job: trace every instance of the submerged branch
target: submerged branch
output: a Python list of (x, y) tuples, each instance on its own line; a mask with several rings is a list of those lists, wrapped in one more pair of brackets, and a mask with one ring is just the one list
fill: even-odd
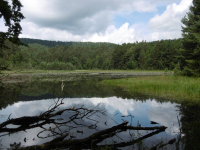
[[(124, 120), (124, 122), (118, 125), (99, 131), (96, 128), (99, 121), (92, 118), (94, 115), (100, 117), (98, 114), (105, 115), (105, 109), (97, 110), (97, 106), (91, 109), (84, 108), (83, 106), (76, 108), (74, 106), (71, 108), (61, 110), (57, 110), (60, 105), (64, 104), (62, 100), (58, 100), (53, 105), (49, 107), (48, 111), (44, 112), (37, 116), (25, 116), (20, 118), (10, 119), (10, 115), (8, 120), (0, 124), (0, 133), (7, 133), (2, 135), (2, 136), (20, 131), (24, 131), (28, 129), (39, 127), (42, 129), (37, 135), (37, 137), (42, 139), (50, 137), (57, 137), (52, 140), (46, 143), (39, 145), (30, 146), (20, 149), (39, 150), (49, 149), (62, 148), (73, 148), (77, 149), (77, 145), (81, 148), (99, 148), (104, 147), (107, 145), (98, 145), (104, 140), (116, 136), (117, 138), (117, 134), (129, 130), (157, 130), (149, 134), (143, 136), (137, 139), (126, 142), (124, 141), (120, 143), (114, 143), (106, 146), (110, 147), (114, 148), (128, 146), (138, 142), (152, 136), (165, 130), (167, 128), (163, 126), (149, 127), (144, 127), (136, 126), (138, 127), (131, 126), (127, 126), (128, 122)], [(74, 137), (69, 135), (71, 130), (79, 127), (83, 127), (97, 130), (97, 132), (85, 138), (81, 139), (71, 139)], [(57, 119), (54, 118), (67, 112), (70, 116), (69, 119), (65, 120), (61, 118)], [(7, 128), (8, 125), (17, 125), (20, 127), (12, 128)], [(48, 132), (51, 134), (46, 134), (46, 136), (41, 136), (44, 132)], [(88, 121), (93, 122), (88, 125), (84, 119)], [(83, 134), (83, 131), (76, 131)], [(46, 124), (49, 124), (49, 126), (45, 127)], [(60, 129), (65, 126), (65, 129)], [(69, 136), (67, 140), (66, 138)]]
[[(26, 116), (18, 118), (12, 119), (11, 120), (9, 115), (8, 120), (0, 124), (0, 133), (8, 133), (10, 134), (21, 131), (25, 131), (25, 130), (34, 128), (39, 127), (43, 129), (43, 130), (41, 133), (45, 131), (51, 131), (43, 127), (44, 125), (49, 124), (53, 124), (57, 127), (53, 130), (59, 129), (60, 126), (68, 126), (67, 124), (71, 123), (72, 122), (77, 126), (83, 126), (87, 127), (96, 126), (97, 122), (98, 121), (88, 118), (98, 113), (104, 115), (105, 110), (104, 109), (100, 110), (95, 110), (95, 108), (91, 109), (83, 108), (84, 107), (76, 108), (75, 107), (61, 110), (57, 110), (60, 105), (64, 104), (62, 100), (59, 100), (54, 103), (54, 104), (49, 110), (37, 116)], [(71, 115), (69, 119), (65, 121), (62, 119), (60, 119), (64, 121), (59, 121), (59, 119), (55, 119), (55, 117), (60, 116), (64, 113), (65, 112), (66, 112)], [(84, 119), (92, 120), (95, 123), (88, 125), (84, 124), (83, 118)], [(16, 125), (19, 127), (12, 128), (8, 128), (7, 126), (9, 125)], [(63, 134), (61, 133), (57, 133), (58, 136), (60, 136)], [(76, 128), (73, 126), (69, 126), (72, 128), (70, 129)], [(53, 133), (54, 137), (56, 132)], [(0, 136), (3, 136), (7, 134), (4, 134)], [(78, 121), (81, 120), (82, 120), (82, 122)]]
[[(133, 127), (127, 126), (128, 122), (124, 122), (124, 123), (118, 125), (101, 131), (95, 133), (83, 139), (76, 139), (72, 140), (72, 139), (65, 140), (62, 137), (56, 138), (60, 140), (53, 140), (50, 142), (45, 143), (41, 145), (38, 145), (27, 147), (29, 150), (39, 149), (38, 150), (59, 148), (68, 148), (73, 146), (75, 149), (84, 148), (91, 148), (91, 146), (94, 148), (98, 148), (105, 147), (105, 146), (114, 148), (128, 146), (133, 144), (150, 137), (161, 132), (165, 131), (166, 127), (163, 126), (159, 127)], [(96, 145), (98, 144), (104, 140), (111, 137), (115, 136), (118, 132), (122, 132), (128, 130), (136, 130), (134, 129), (143, 130), (158, 130), (153, 132), (139, 138), (135, 140), (132, 140), (128, 142), (123, 142), (115, 144), (109, 145)], [(65, 137), (69, 134), (67, 134), (63, 137)], [(78, 147), (75, 146), (79, 145), (78, 146)]]

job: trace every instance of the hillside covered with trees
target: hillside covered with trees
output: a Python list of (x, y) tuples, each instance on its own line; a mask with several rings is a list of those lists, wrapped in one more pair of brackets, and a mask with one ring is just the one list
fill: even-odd
[(96, 42), (98, 43), (90, 42), (81, 42), (77, 41), (79, 42), (69, 41), (64, 42), (62, 41), (56, 41), (44, 40), (38, 39), (24, 38), (20, 38), (20, 41), (24, 44), (28, 45), (29, 44), (35, 44), (35, 43), (49, 47), (56, 47), (54, 46), (59, 45), (66, 46), (64, 45), (73, 46), (71, 45), (75, 46), (79, 45), (80, 46), (87, 46), (98, 45), (102, 43), (103, 43), (110, 46), (115, 46), (116, 44), (104, 42)]
[(29, 69), (56, 70), (62, 70), (85, 69), (119, 69), (126, 70), (130, 69), (147, 70), (161, 70), (168, 69), (173, 70), (181, 61), (180, 53), (179, 49), (181, 48), (181, 39), (169, 40), (164, 40), (151, 42), (147, 42), (125, 43), (121, 45), (118, 45), (110, 43), (106, 43), (80, 42), (61, 42), (41, 40), (29, 39), (24, 39), (24, 38), (20, 41), (29, 46), (19, 46), (15, 45), (8, 41), (5, 43), (8, 48), (2, 48), (0, 61), (2, 66), (9, 66), (10, 69), (25, 68)]
[[(181, 20), (183, 24), (182, 29), (182, 39), (165, 40), (150, 42), (145, 41), (118, 45), (112, 43), (100, 42), (96, 43), (90, 42), (74, 42), (70, 41), (66, 42), (23, 38), (19, 39), (18, 37), (22, 29), (20, 25), (20, 21), (25, 18), (21, 12), (21, 2), (17, 0), (12, 2), (12, 8), (7, 1), (2, 1), (2, 5), (5, 9), (0, 10), (0, 18), (4, 17), (5, 24), (8, 28), (8, 32), (0, 32), (0, 70), (24, 68), (22, 69), (40, 69), (51, 70), (49, 69), (60, 70), (85, 69), (121, 69), (128, 70), (126, 69), (151, 70), (175, 70), (181, 70), (183, 75), (196, 76), (200, 76), (200, 53), (199, 22), (200, 18), (199, 16), (200, 4), (199, 0), (193, 0), (193, 5), (190, 6), (190, 12)], [(30, 45), (27, 47), (22, 45)]]

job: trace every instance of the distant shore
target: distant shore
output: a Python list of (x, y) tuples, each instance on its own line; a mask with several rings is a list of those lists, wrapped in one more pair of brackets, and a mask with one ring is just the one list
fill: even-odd
[(114, 79), (125, 78), (143, 76), (152, 76), (165, 75), (169, 75), (173, 74), (172, 72), (156, 71), (148, 71), (128, 70), (75, 70), (71, 71), (53, 70), (25, 70), (23, 71), (4, 71), (0, 76), (2, 79), (3, 83), (14, 82), (22, 82), (33, 79), (38, 78), (42, 78), (46, 79), (57, 78), (61, 79), (65, 81), (73, 81), (83, 79), (91, 79), (95, 78), (102, 79)]

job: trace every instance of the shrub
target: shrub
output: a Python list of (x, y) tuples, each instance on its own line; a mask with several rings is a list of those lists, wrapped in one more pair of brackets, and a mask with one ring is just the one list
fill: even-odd
[(74, 67), (71, 63), (59, 62), (60, 61), (46, 62), (44, 61), (40, 63), (39, 68), (39, 69), (50, 70), (73, 70), (74, 68)]

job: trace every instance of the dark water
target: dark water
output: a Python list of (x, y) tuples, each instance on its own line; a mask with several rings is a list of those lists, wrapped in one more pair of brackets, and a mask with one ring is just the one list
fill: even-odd
[[(35, 82), (20, 84), (8, 85), (9, 88), (1, 88), (0, 111), (0, 123), (6, 121), (10, 114), (10, 118), (16, 118), (24, 116), (34, 116), (39, 115), (43, 112), (47, 111), (51, 105), (57, 101), (62, 99), (64, 104), (60, 105), (58, 110), (75, 107), (75, 108), (79, 108), (83, 105), (84, 108), (100, 110), (106, 110), (105, 115), (98, 113), (91, 116), (90, 119), (84, 119), (84, 127), (75, 128), (70, 130), (69, 135), (66, 139), (69, 139), (72, 135), (75, 139), (79, 139), (87, 137), (96, 132), (121, 124), (125, 120), (129, 122), (128, 125), (145, 127), (166, 126), (167, 130), (154, 135), (134, 144), (123, 147), (123, 146), (118, 149), (147, 149), (152, 147), (161, 142), (166, 143), (170, 140), (176, 138), (176, 142), (171, 145), (167, 145), (161, 149), (200, 149), (200, 120), (199, 105), (192, 103), (176, 103), (172, 101), (150, 97), (133, 93), (128, 93), (122, 89), (103, 86), (96, 81), (61, 82), (62, 81), (50, 82), (39, 82)], [(41, 144), (52, 140), (52, 137), (46, 138), (38, 138), (37, 135), (42, 129), (38, 127), (36, 128), (22, 131), (9, 135), (1, 136), (6, 133), (0, 133), (0, 149), (10, 148), (10, 144), (17, 142), (18, 144), (20, 141), (22, 146), (28, 146)], [(99, 144), (104, 144), (123, 143), (144, 136), (154, 131), (131, 130), (117, 133), (114, 137), (106, 139)], [(68, 113), (63, 113), (62, 115), (56, 118), (63, 118), (66, 122), (72, 114)], [(85, 127), (96, 123), (97, 127), (92, 129)], [(39, 135), (43, 137), (51, 133), (45, 132)], [(56, 127), (53, 125), (46, 125), (46, 128), (52, 127)], [(62, 131), (70, 127), (61, 127)], [(77, 133), (77, 129), (83, 131), (83, 133)], [(151, 124), (151, 121), (157, 122), (159, 124)], [(77, 126), (73, 123), (70, 123), (70, 126)], [(9, 127), (15, 128), (15, 125), (10, 125)], [(83, 123), (79, 119), (77, 123)], [(63, 88), (60, 87), (64, 84)]]

